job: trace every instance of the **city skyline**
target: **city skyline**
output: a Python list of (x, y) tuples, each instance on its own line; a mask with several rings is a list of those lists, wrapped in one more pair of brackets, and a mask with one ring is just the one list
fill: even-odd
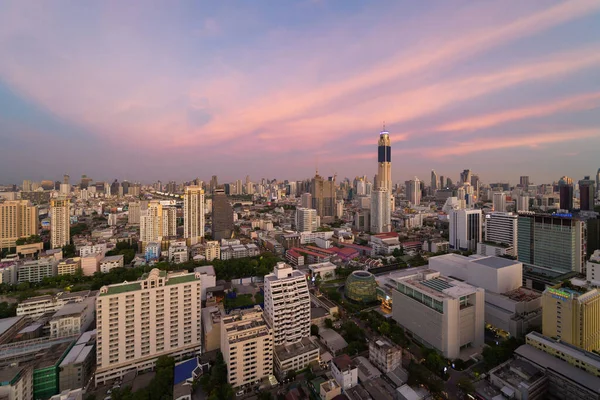
[(551, 183), (566, 174), (576, 180), (597, 172), (595, 149), (600, 148), (600, 68), (600, 3), (594, 0), (487, 3), (476, 4), (464, 1), (416, 3), (394, 1), (378, 7), (359, 2), (300, 1), (284, 5), (188, 3), (158, 3), (146, 7), (109, 3), (66, 3), (45, 8), (21, 2), (8, 2), (0, 17), (0, 183), (20, 183), (25, 179), (39, 180), (68, 173), (74, 178), (83, 174), (110, 182), (113, 176), (146, 182), (154, 180), (185, 180), (217, 174), (224, 182), (251, 176), (294, 180), (312, 177), (317, 166), (322, 176), (350, 177), (375, 174), (377, 136), (384, 120), (393, 145), (392, 181), (399, 184), (415, 176), (427, 182), (431, 169), (454, 179), (463, 168), (470, 168), (486, 182), (507, 181), (517, 184), (519, 175), (529, 175), (534, 183)]

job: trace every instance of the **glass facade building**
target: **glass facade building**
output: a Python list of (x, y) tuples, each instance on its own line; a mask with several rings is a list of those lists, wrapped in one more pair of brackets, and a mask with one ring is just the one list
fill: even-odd
[(345, 290), (345, 296), (352, 301), (363, 303), (369, 303), (377, 300), (377, 285), (374, 274), (364, 271), (355, 271), (346, 279)]

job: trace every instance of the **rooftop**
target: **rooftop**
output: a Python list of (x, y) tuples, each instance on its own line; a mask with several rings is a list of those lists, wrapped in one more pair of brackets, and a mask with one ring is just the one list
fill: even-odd
[(10, 329), (12, 327), (18, 323), (18, 322), (24, 318), (24, 316), (15, 316), (17, 317), (12, 317), (8, 318), (0, 319), (0, 336)]
[(19, 367), (14, 367), (4, 368), (0, 370), (0, 386), (6, 386), (12, 383), (15, 378), (19, 375), (24, 368), (25, 367), (21, 366)]
[(195, 281), (197, 279), (195, 273), (187, 273), (189, 274), (185, 274), (177, 276), (171, 277), (167, 277), (166, 285), (172, 285), (189, 282)]
[(356, 367), (353, 362), (351, 358), (347, 354), (343, 354), (334, 358), (332, 361), (338, 369), (339, 370), (345, 370), (351, 368), (353, 368), (352, 369)]
[(174, 370), (174, 386), (189, 379), (193, 377), (193, 373), (196, 368), (199, 368), (198, 360), (195, 358), (194, 358), (181, 362), (175, 365)]
[(540, 379), (543, 379), (545, 375), (542, 371), (533, 365), (521, 359), (515, 359), (501, 365), (490, 372), (490, 374), (495, 374), (514, 388), (519, 388), (520, 383), (524, 382), (530, 384), (532, 384)]
[(117, 262), (124, 259), (124, 255), (115, 255), (111, 256), (106, 256), (99, 262)]
[(321, 329), (319, 332), (319, 336), (325, 341), (330, 349), (335, 352), (347, 347), (349, 345), (344, 338), (338, 333), (332, 329)]
[(61, 343), (55, 344), (48, 348), (42, 356), (36, 358), (34, 369), (38, 370), (50, 367), (58, 364), (63, 356), (73, 343), (73, 341), (69, 341)]
[(534, 331), (526, 335), (526, 341), (536, 341), (547, 347), (555, 349), (575, 359), (581, 360), (590, 365), (591, 365), (600, 370), (600, 355), (590, 352), (589, 352), (577, 347), (559, 340), (554, 340), (547, 337)]
[(319, 349), (319, 346), (313, 343), (310, 339), (305, 337), (299, 342), (287, 346), (283, 345), (277, 346), (275, 350), (276, 355), (279, 360), (284, 361), (297, 356), (303, 354), (314, 351)]
[(483, 265), (491, 268), (500, 269), (513, 266), (516, 264), (521, 264), (519, 261), (513, 260), (501, 257), (489, 256), (491, 257), (484, 257), (475, 259), (472, 261), (473, 263)]
[(550, 370), (559, 375), (566, 377), (589, 390), (593, 391), (597, 393), (600, 392), (600, 378), (596, 377), (565, 362), (530, 345), (525, 344), (519, 347), (515, 352), (515, 354), (528, 360), (535, 364), (540, 366), (545, 369)]
[(135, 282), (131, 283), (125, 282), (124, 283), (106, 286), (107, 290), (105, 293), (101, 293), (101, 295), (113, 295), (133, 291), (140, 290), (141, 286), (140, 282)]

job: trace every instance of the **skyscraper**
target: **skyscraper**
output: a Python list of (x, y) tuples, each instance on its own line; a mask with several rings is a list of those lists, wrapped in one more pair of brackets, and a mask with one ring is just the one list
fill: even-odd
[(210, 189), (211, 193), (215, 191), (217, 189), (218, 185), (218, 179), (216, 175), (213, 175), (210, 182)]
[(275, 353), (275, 364), (278, 374), (281, 376), (291, 370), (299, 370), (319, 358), (319, 347), (310, 341), (310, 330), (311, 320), (310, 313), (311, 303), (306, 276), (301, 272), (282, 262), (278, 262), (273, 272), (264, 278), (264, 295), (265, 317), (268, 323), (273, 328)]
[(376, 233), (390, 232), (392, 230), (391, 223), (391, 204), (389, 192), (384, 187), (379, 189), (374, 189), (371, 194), (371, 207), (370, 212), (371, 226), (370, 228), (371, 232)]
[(416, 177), (412, 180), (406, 181), (406, 196), (408, 201), (413, 205), (419, 205), (421, 202), (421, 194), (422, 196), (421, 187), (421, 181)]
[(51, 217), (51, 246), (53, 249), (62, 247), (70, 243), (70, 204), (69, 199), (62, 197), (56, 199), (52, 199), (50, 207)]
[(431, 172), (431, 192), (432, 196), (438, 188), (438, 177), (434, 169)]
[(472, 174), (470, 169), (465, 169), (460, 175), (460, 179), (461, 183), (465, 184), (466, 183), (470, 184), (471, 182), (471, 174)]
[(34, 206), (27, 200), (13, 200), (0, 203), (0, 249), (16, 247), (16, 239), (27, 237), (38, 234), (38, 208)]
[(391, 167), (391, 142), (389, 136), (389, 132), (386, 131), (384, 126), (384, 130), (380, 134), (378, 144), (378, 169), (377, 178), (375, 182), (375, 189), (386, 189), (391, 193), (392, 188)]
[(163, 219), (163, 208), (159, 201), (152, 201), (146, 205), (142, 204), (143, 207), (140, 212), (140, 240), (145, 244), (152, 242), (161, 242), (163, 235), (163, 228), (164, 224)]
[(595, 186), (596, 192), (596, 197), (600, 197), (600, 167), (597, 172), (596, 179), (596, 188)]
[(233, 233), (233, 209), (223, 189), (217, 189), (213, 192), (212, 205), (212, 236), (213, 240), (218, 240), (231, 238)]
[(517, 212), (522, 211), (529, 211), (529, 196), (525, 194), (521, 195), (518, 195), (515, 202), (516, 210)]
[(204, 203), (204, 190), (199, 186), (187, 186), (184, 191), (184, 237), (187, 241), (189, 246), (195, 244), (202, 240), (204, 236), (205, 220)]
[(481, 222), (482, 213), (480, 209), (459, 209), (455, 210), (451, 210), (449, 214), (449, 236), (450, 248), (456, 250), (463, 250), (476, 251), (477, 247), (477, 243), (481, 242), (482, 238), (482, 220)]
[(502, 192), (495, 192), (493, 195), (493, 205), (494, 211), (501, 212), (505, 212), (506, 210), (506, 193)]
[(323, 219), (326, 218), (335, 218), (335, 203), (336, 197), (335, 178), (326, 180), (317, 173), (311, 182), (312, 208), (317, 210), (317, 215)]
[(594, 211), (595, 184), (595, 181), (591, 180), (589, 176), (585, 176), (584, 179), (580, 180), (579, 184), (580, 210)]
[(312, 206), (312, 197), (311, 193), (303, 193), (301, 196), (301, 206), (304, 208), (311, 208)]
[(529, 186), (529, 176), (520, 176), (520, 186), (525, 189), (527, 189)]
[(569, 211), (573, 211), (573, 182), (571, 178), (564, 176), (559, 180), (559, 199), (560, 209)]

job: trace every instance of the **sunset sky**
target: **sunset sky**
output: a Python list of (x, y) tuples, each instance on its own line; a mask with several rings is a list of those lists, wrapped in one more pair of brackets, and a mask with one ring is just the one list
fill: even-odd
[(376, 174), (376, 144), (384, 120), (392, 140), (393, 182), (402, 182), (415, 176), (428, 182), (431, 169), (456, 180), (461, 169), (470, 168), (486, 183), (501, 180), (516, 183), (520, 175), (530, 175), (534, 183), (552, 182), (567, 174), (576, 180), (595, 173), (600, 164), (600, 0), (559, 0), (319, 1), (16, 1), (0, 1), (0, 183), (19, 183), (24, 179), (57, 179), (68, 172), (76, 182), (83, 173), (97, 180), (185, 180), (217, 174), (221, 182), (244, 178), (302, 179), (313, 176), (317, 161), (321, 174), (350, 177)]

